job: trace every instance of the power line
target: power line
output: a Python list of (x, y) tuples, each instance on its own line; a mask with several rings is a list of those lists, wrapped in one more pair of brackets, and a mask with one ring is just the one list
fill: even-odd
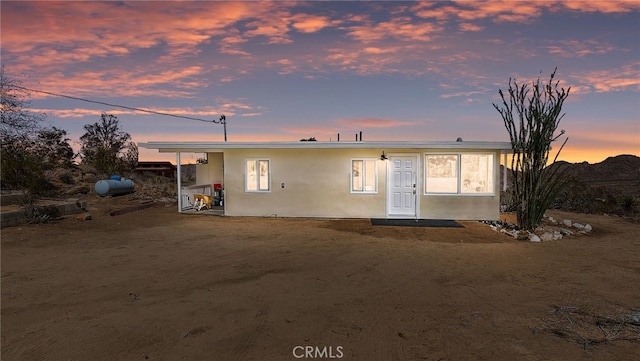
[(125, 109), (139, 112), (143, 112), (160, 115), (169, 116), (177, 118), (200, 121), (205, 122), (219, 124), (224, 124), (226, 129), (226, 118), (223, 114), (219, 120), (207, 120), (199, 118), (184, 116), (161, 112), (145, 109), (114, 104), (98, 101), (82, 98), (66, 95), (51, 92), (40, 90), (32, 89), (20, 86), (14, 85), (14, 87), (25, 90), (60, 97), (92, 103)]

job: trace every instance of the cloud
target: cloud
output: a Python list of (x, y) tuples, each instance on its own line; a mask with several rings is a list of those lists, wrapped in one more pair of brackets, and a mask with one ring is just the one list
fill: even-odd
[(626, 65), (619, 68), (581, 72), (579, 76), (574, 76), (571, 80), (584, 87), (581, 89), (587, 88), (595, 92), (637, 91), (640, 90), (640, 78), (637, 77), (640, 72), (640, 61), (634, 64)]
[(463, 22), (459, 24), (459, 26), (460, 30), (464, 32), (477, 32), (481, 31), (485, 29), (485, 27), (470, 23), (465, 23)]
[(340, 21), (332, 21), (328, 18), (324, 16), (319, 16), (307, 14), (296, 14), (291, 17), (292, 27), (298, 31), (304, 33), (312, 33), (317, 32), (325, 28), (336, 25), (340, 23)]
[(461, 97), (470, 97), (474, 95), (481, 94), (485, 94), (485, 92), (483, 91), (464, 91), (462, 92), (446, 93), (441, 95), (441, 98), (448, 99), (446, 98)]
[(413, 9), (416, 15), (422, 18), (429, 19), (435, 19), (442, 22), (454, 19), (460, 20), (468, 24), (470, 21), (479, 20), (490, 19), (495, 22), (528, 22), (540, 16), (548, 1), (540, 2), (493, 0), (484, 2), (476, 1), (455, 1), (442, 5), (436, 2), (422, 2), (417, 4)]
[[(101, 97), (126, 96), (149, 96), (178, 97), (182, 98), (190, 96), (190, 90), (203, 88), (206, 84), (199, 78), (205, 70), (198, 66), (175, 67), (170, 70), (164, 69), (157, 71), (158, 66), (150, 65), (126, 69), (115, 68), (86, 71), (78, 71), (68, 74), (58, 72), (52, 73), (40, 80), (38, 85), (32, 87), (36, 89), (78, 97), (97, 96)], [(33, 93), (34, 97), (43, 97), (43, 94)], [(172, 84), (171, 88), (164, 86), (167, 84)]]
[[(39, 65), (53, 65), (61, 62), (70, 63), (108, 56), (115, 56), (166, 45), (167, 53), (174, 56), (182, 54), (195, 54), (199, 52), (198, 46), (208, 42), (215, 37), (223, 36), (223, 44), (241, 44), (247, 37), (260, 36), (268, 37), (268, 43), (288, 42), (290, 15), (284, 8), (286, 4), (237, 2), (182, 2), (178, 7), (176, 2), (130, 2), (125, 4), (112, 2), (77, 2), (71, 6), (65, 1), (50, 2), (3, 3), (3, 48), (13, 54), (35, 54), (53, 51), (57, 54), (72, 53), (71, 57), (42, 57), (36, 60)], [(231, 30), (240, 27), (240, 22), (245, 22), (243, 30), (230, 37), (225, 35)], [(301, 19), (302, 23), (313, 24), (313, 17)], [(311, 29), (310, 24), (305, 29)]]
[[(141, 107), (141, 109), (151, 111), (149, 112), (139, 111), (117, 107), (110, 106), (105, 104), (97, 104), (96, 107), (102, 107), (102, 109), (81, 108), (78, 107), (65, 109), (43, 108), (30, 108), (31, 111), (43, 113), (60, 118), (81, 118), (87, 116), (99, 115), (105, 113), (116, 115), (151, 115), (155, 117), (160, 117), (183, 116), (195, 118), (202, 118), (208, 121), (212, 119), (217, 119), (222, 113), (227, 117), (254, 117), (260, 115), (264, 112), (264, 108), (260, 106), (255, 106), (247, 103), (245, 99), (238, 99), (234, 100), (222, 98), (215, 98), (216, 106), (205, 106), (196, 108), (192, 107)], [(139, 108), (131, 105), (117, 104), (132, 108)]]
[(346, 32), (347, 36), (364, 43), (369, 43), (387, 38), (391, 38), (397, 41), (428, 41), (432, 39), (431, 35), (442, 30), (438, 25), (430, 22), (416, 22), (412, 17), (406, 16), (396, 16), (387, 21), (376, 23), (372, 21), (363, 22), (362, 24), (342, 27)]
[(640, 2), (636, 1), (595, 1), (584, 0), (580, 1), (563, 1), (559, 2), (560, 6), (574, 11), (583, 12), (615, 13), (629, 13), (640, 9)]
[(580, 41), (576, 40), (570, 40), (554, 41), (552, 45), (547, 46), (548, 52), (551, 54), (566, 58), (584, 57), (591, 55), (602, 55), (610, 53), (614, 51), (619, 50), (612, 45), (602, 41), (592, 39), (590, 40), (584, 40)]
[(245, 37), (244, 37), (235, 29), (230, 29), (227, 36), (223, 37), (220, 41), (220, 52), (226, 54), (235, 55), (250, 56), (250, 53), (246, 51), (241, 49), (240, 46), (248, 41)]

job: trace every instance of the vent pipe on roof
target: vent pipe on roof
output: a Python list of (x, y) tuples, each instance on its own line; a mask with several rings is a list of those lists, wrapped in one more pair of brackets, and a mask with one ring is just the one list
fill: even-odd
[(339, 143), (340, 139), (340, 133), (337, 133), (337, 140)]
[(362, 131), (360, 131), (359, 134), (359, 140), (362, 141)]

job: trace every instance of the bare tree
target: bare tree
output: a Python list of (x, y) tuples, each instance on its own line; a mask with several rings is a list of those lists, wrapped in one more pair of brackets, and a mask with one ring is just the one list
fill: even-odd
[[(554, 82), (557, 67), (551, 75), (547, 84), (541, 84), (539, 78), (531, 84), (518, 84), (515, 79), (509, 79), (508, 97), (499, 89), (499, 93), (502, 99), (502, 105), (492, 104), (502, 117), (509, 134), (514, 153), (511, 163), (513, 182), (512, 190), (516, 209), (518, 225), (521, 229), (532, 230), (540, 224), (545, 212), (553, 203), (560, 190), (566, 185), (567, 178), (563, 176), (561, 168), (557, 166), (547, 166), (552, 143), (564, 135), (564, 129), (557, 133), (560, 120), (564, 117), (562, 107), (571, 89), (559, 88), (559, 81)], [(558, 149), (552, 163), (555, 163), (568, 138), (566, 138)]]
[(4, 65), (0, 70), (0, 148), (1, 152), (0, 159), (1, 166), (0, 179), (3, 190), (8, 189), (22, 190), (26, 204), (33, 203), (46, 188), (45, 166), (34, 150), (35, 136), (41, 129), (41, 123), (46, 115), (39, 113), (35, 113), (29, 110), (30, 100), (28, 91), (21, 87), (20, 81), (9, 78), (5, 73)]
[(35, 133), (39, 130), (46, 115), (41, 113), (36, 113), (29, 110), (30, 102), (30, 95), (29, 91), (23, 88), (20, 81), (8, 77), (5, 73), (4, 65), (0, 69), (0, 139), (3, 144), (18, 139), (23, 139), (31, 134)]

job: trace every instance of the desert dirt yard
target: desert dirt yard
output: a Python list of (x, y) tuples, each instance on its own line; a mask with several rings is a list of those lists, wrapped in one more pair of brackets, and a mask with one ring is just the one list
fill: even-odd
[(616, 217), (550, 212), (557, 219), (567, 218), (594, 226), (592, 233), (539, 243), (518, 241), (479, 222), (460, 222), (465, 228), (373, 227), (368, 220), (244, 218), (178, 214), (175, 207), (158, 206), (109, 217), (108, 213), (127, 197), (88, 199), (92, 220), (84, 222), (73, 217), (45, 224), (3, 228), (1, 234), (1, 360), (286, 360), (311, 359), (378, 360), (640, 360), (640, 226)]

